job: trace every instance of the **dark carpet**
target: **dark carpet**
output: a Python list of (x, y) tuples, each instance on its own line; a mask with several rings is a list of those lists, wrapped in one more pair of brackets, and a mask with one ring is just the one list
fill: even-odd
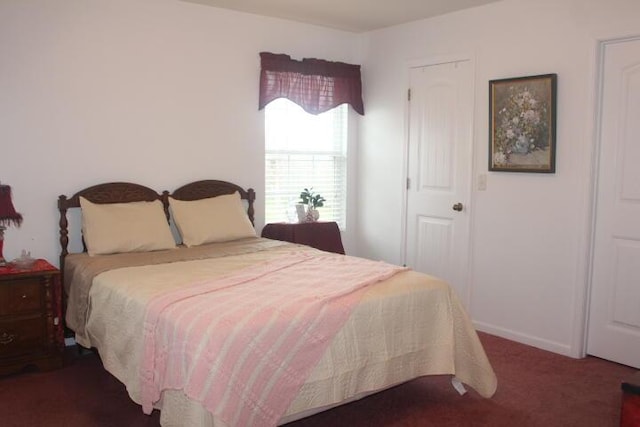
[[(486, 334), (479, 334), (498, 377), (498, 390), (492, 399), (483, 399), (472, 390), (462, 397), (451, 386), (448, 377), (428, 377), (419, 379), (338, 408), (292, 423), (287, 427), (368, 426), (496, 426), (556, 426), (605, 427), (618, 425), (621, 400), (621, 382), (636, 370), (593, 357), (577, 360)], [(43, 373), (30, 371), (0, 378), (0, 427), (118, 426), (159, 426), (159, 415), (156, 410), (151, 416), (144, 415), (140, 407), (130, 400), (123, 385), (104, 370), (97, 355), (91, 353), (80, 356), (72, 349), (68, 349), (65, 366), (59, 370)]]

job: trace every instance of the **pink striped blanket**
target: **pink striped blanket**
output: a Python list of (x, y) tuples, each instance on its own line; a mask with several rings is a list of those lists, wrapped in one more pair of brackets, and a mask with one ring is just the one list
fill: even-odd
[(209, 281), (198, 283), (157, 296), (149, 302), (145, 316), (143, 357), (140, 365), (141, 397), (144, 412), (149, 414), (165, 389), (180, 389), (189, 397), (201, 403), (212, 413), (230, 426), (271, 426), (276, 425), (321, 357), (335, 335), (343, 325), (369, 285), (390, 277), (404, 268), (393, 265), (345, 256), (326, 254), (312, 256), (292, 254)]

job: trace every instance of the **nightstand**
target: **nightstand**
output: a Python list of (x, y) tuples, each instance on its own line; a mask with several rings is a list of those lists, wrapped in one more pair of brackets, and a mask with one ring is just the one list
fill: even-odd
[(37, 260), (29, 270), (19, 270), (12, 266), (0, 267), (0, 375), (16, 372), (31, 364), (42, 370), (50, 370), (62, 366), (64, 343), (62, 323), (60, 271), (45, 260)]
[(272, 239), (291, 242), (310, 246), (324, 251), (345, 254), (342, 242), (339, 228), (336, 222), (310, 222), (308, 223), (272, 223), (266, 224), (262, 231), (261, 237)]

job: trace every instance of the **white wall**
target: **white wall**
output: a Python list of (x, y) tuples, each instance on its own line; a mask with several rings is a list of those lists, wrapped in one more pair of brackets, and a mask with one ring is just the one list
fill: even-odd
[[(487, 191), (474, 191), (470, 208), (472, 219), (471, 314), (479, 329), (575, 357), (582, 353), (583, 312), (586, 289), (590, 218), (597, 38), (640, 34), (640, 2), (633, 0), (598, 1), (576, 0), (506, 0), (482, 7), (369, 33), (364, 40), (364, 82), (367, 113), (360, 126), (359, 161), (359, 203), (367, 208), (358, 211), (359, 253), (363, 256), (401, 262), (403, 155), (406, 146), (405, 119), (407, 79), (407, 64), (413, 61), (458, 53), (471, 54), (475, 63), (474, 175), (488, 173)], [(500, 173), (487, 171), (488, 131), (488, 80), (547, 73), (558, 73), (557, 173), (553, 174)]]
[[(15, 205), (25, 218), (21, 228), (10, 227), (6, 232), (5, 257), (10, 260), (27, 248), (35, 256), (58, 262), (57, 195), (69, 195), (89, 185), (111, 181), (134, 181), (162, 192), (197, 179), (225, 179), (257, 190), (257, 227), (263, 224), (264, 164), (263, 112), (257, 111), (260, 50), (291, 54), (294, 58), (313, 57), (349, 62), (356, 61), (357, 39), (350, 33), (234, 12), (176, 0), (3, 0), (0, 6), (0, 181), (12, 185)], [(344, 245), (351, 246), (348, 236)]]

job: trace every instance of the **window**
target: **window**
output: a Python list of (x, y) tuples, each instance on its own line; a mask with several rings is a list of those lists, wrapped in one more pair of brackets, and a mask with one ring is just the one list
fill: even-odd
[(348, 106), (344, 104), (319, 115), (307, 114), (301, 107), (286, 99), (282, 98), (271, 102), (265, 108), (265, 183), (266, 191), (265, 202), (265, 222), (296, 221), (295, 204), (299, 202), (299, 194), (305, 188), (313, 187), (313, 191), (322, 195), (326, 200), (323, 207), (319, 208), (320, 220), (335, 221), (344, 229), (346, 221), (347, 142), (347, 128)]

